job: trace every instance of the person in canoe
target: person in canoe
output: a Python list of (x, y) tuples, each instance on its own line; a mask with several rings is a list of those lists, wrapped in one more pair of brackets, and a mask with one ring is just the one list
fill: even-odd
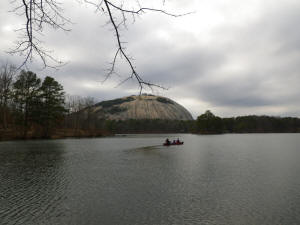
[(165, 145), (170, 145), (171, 143), (168, 138), (165, 140), (164, 146)]
[(185, 142), (181, 142), (178, 137), (177, 140), (170, 141), (168, 138), (164, 141), (166, 142), (163, 144), (164, 146), (177, 145), (181, 145)]

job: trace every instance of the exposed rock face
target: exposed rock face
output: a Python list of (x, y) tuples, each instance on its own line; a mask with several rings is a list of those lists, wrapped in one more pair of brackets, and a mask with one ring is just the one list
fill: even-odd
[(157, 119), (180, 120), (193, 120), (191, 115), (184, 107), (173, 101), (167, 98), (158, 96), (148, 95), (143, 95), (139, 96), (131, 96), (98, 103), (91, 109), (94, 115), (98, 118), (112, 119), (116, 120), (135, 119)]

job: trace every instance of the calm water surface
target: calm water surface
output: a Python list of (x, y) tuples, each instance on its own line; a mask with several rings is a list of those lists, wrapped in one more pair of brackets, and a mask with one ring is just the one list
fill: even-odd
[(182, 146), (164, 147), (160, 145), (166, 137), (178, 138), (174, 135), (135, 135), (94, 139), (74, 139), (43, 141), (0, 142), (0, 224), (29, 225), (33, 224), (54, 225), (60, 224), (85, 225), (144, 225), (229, 224), (241, 225), (246, 224), (300, 224), (300, 134), (244, 134), (242, 135), (218, 135), (214, 136), (178, 135), (186, 143)]

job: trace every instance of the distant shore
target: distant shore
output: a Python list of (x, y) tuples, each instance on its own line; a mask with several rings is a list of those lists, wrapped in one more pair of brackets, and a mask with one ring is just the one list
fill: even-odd
[(175, 134), (184, 133), (188, 133), (198, 135), (211, 135), (234, 134), (259, 134), (282, 133), (300, 133), (299, 131), (295, 132), (276, 132), (272, 131), (268, 132), (226, 132), (222, 133), (206, 132), (170, 132), (154, 131), (148, 132), (150, 131), (141, 132), (143, 131), (133, 132), (115, 133), (103, 130), (99, 130), (69, 129), (56, 129), (51, 135), (47, 137), (43, 136), (41, 132), (36, 131), (32, 131), (32, 130), (28, 132), (25, 138), (24, 137), (21, 130), (13, 129), (5, 129), (7, 130), (0, 129), (0, 141), (28, 140), (47, 139), (51, 140), (54, 139), (77, 138), (87, 138), (104, 137), (124, 135), (137, 134), (168, 134), (172, 133)]
[(107, 131), (99, 130), (93, 130), (73, 129), (56, 129), (48, 136), (47, 137), (42, 135), (42, 133), (37, 130), (32, 130), (28, 131), (26, 137), (24, 137), (21, 129), (0, 129), (0, 141), (4, 141), (23, 140), (46, 139), (57, 139), (72, 138), (99, 137), (103, 137), (112, 136), (113, 134)]

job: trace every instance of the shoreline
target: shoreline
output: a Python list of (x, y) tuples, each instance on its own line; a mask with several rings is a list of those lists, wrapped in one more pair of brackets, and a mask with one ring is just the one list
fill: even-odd
[(4, 141), (35, 140), (54, 140), (58, 139), (77, 138), (87, 138), (106, 137), (113, 136), (114, 134), (110, 132), (102, 130), (91, 130), (75, 129), (77, 130), (71, 129), (55, 129), (52, 133), (52, 134), (47, 137), (42, 135), (42, 133), (37, 130), (32, 130), (28, 131), (27, 137), (23, 137), (22, 131), (17, 129), (8, 129), (6, 130), (0, 129), (0, 142)]
[[(71, 138), (75, 139), (86, 138), (91, 138), (108, 137), (128, 135), (137, 134), (171, 134), (168, 132), (134, 132), (118, 133), (114, 133), (106, 131), (100, 130), (84, 130), (80, 129), (76, 130), (68, 129), (57, 129), (53, 134), (48, 137), (45, 137), (41, 135), (35, 135), (29, 132), (26, 138), (22, 137), (21, 132), (16, 130), (10, 130), (10, 132), (3, 132), (3, 130), (0, 130), (0, 142), (9, 141), (15, 141), (38, 140), (48, 140), (67, 139)], [(300, 132), (251, 132), (229, 133), (206, 133), (186, 132), (171, 132), (171, 133), (176, 134), (190, 134), (207, 136), (214, 135), (239, 134), (296, 134)], [(13, 134), (10, 133), (13, 132)]]

